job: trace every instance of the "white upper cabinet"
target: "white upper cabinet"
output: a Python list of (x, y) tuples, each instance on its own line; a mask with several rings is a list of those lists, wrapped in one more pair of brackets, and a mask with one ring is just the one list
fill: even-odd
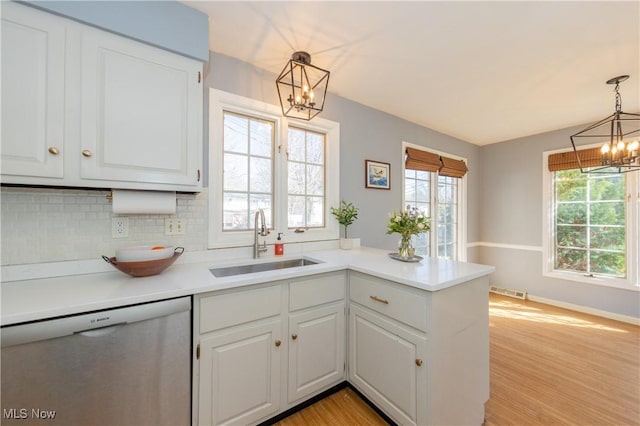
[(21, 184), (187, 191), (196, 192), (202, 190), (202, 62), (25, 6), (10, 3), (3, 4), (2, 47), (3, 70), (2, 75), (2, 182)]
[(61, 20), (51, 20), (43, 13), (5, 1), (2, 5), (2, 96), (2, 142), (1, 169), (3, 175), (20, 176), (34, 176), (58, 179), (63, 178), (64, 132), (64, 107), (65, 27)]
[(80, 171), (82, 179), (144, 182), (197, 186), (200, 182), (202, 105), (201, 66), (199, 62), (97, 30), (86, 28), (81, 33), (81, 127), (80, 136), (82, 157)]

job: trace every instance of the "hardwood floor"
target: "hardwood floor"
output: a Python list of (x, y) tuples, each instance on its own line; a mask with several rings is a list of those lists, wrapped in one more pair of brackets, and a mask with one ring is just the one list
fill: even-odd
[[(542, 304), (490, 294), (490, 375), (491, 391), (485, 412), (485, 426), (510, 425), (574, 425), (578, 426), (640, 425), (640, 327)], [(325, 425), (386, 425), (384, 421), (350, 389), (345, 389), (279, 422), (279, 426)]]
[(528, 301), (522, 301), (492, 294), (490, 300), (490, 334), (491, 394), (485, 410), (486, 425), (640, 425), (640, 327), (624, 323)]
[(323, 425), (358, 426), (388, 426), (386, 422), (350, 388), (345, 388), (314, 404), (288, 417), (275, 425), (281, 426), (318, 426)]

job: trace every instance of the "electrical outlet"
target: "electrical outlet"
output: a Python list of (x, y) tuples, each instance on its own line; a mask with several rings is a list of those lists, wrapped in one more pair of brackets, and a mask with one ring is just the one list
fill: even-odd
[(112, 238), (127, 238), (129, 235), (129, 222), (127, 217), (112, 217), (112, 225), (111, 229), (112, 233)]
[(171, 218), (165, 218), (165, 235), (184, 235), (186, 231), (186, 224), (183, 219)]

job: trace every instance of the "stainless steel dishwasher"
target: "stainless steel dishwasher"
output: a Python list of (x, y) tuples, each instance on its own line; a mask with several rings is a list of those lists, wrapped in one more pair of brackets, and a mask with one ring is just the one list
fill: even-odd
[(190, 424), (191, 360), (191, 301), (189, 297), (174, 299), (5, 327), (1, 328), (1, 385), (2, 425), (131, 425), (166, 425), (177, 426)]

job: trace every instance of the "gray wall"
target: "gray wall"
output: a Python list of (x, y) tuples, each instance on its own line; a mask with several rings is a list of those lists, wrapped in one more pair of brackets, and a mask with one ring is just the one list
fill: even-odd
[(492, 284), (502, 287), (524, 290), (536, 296), (634, 317), (640, 317), (640, 292), (552, 278), (543, 277), (542, 241), (543, 223), (543, 151), (570, 148), (570, 135), (585, 127), (585, 125), (555, 131), (482, 147), (480, 157), (481, 180), (483, 184), (480, 227), (480, 240), (489, 243), (529, 246), (524, 248), (480, 247), (478, 260), (482, 263), (494, 265), (497, 269), (491, 278)]
[[(491, 277), (491, 282), (498, 286), (524, 290), (535, 296), (633, 317), (640, 317), (640, 292), (542, 277), (542, 151), (569, 147), (569, 136), (585, 126), (570, 128), (482, 147), (470, 144), (343, 98), (329, 94), (321, 117), (341, 122), (340, 189), (341, 198), (354, 202), (360, 209), (359, 219), (350, 227), (350, 235), (361, 238), (363, 245), (393, 250), (397, 243), (397, 237), (385, 234), (387, 215), (392, 210), (401, 208), (402, 192), (401, 164), (403, 160), (401, 146), (404, 141), (447, 152), (467, 158), (469, 167), (467, 186), (468, 220), (467, 239), (468, 243), (481, 242), (526, 246), (522, 249), (492, 247), (482, 244), (468, 249), (468, 260), (496, 266), (497, 270)], [(275, 87), (275, 76), (227, 56), (211, 53), (205, 85), (229, 92), (274, 104), (278, 103)], [(384, 161), (391, 163), (391, 191), (364, 189), (364, 159)], [(208, 135), (208, 124), (205, 118), (205, 135)]]
[[(341, 198), (354, 203), (359, 209), (359, 218), (350, 228), (349, 235), (361, 239), (362, 245), (393, 250), (399, 237), (386, 234), (386, 225), (389, 212), (402, 208), (402, 142), (404, 141), (468, 158), (468, 242), (479, 240), (480, 200), (481, 185), (479, 169), (480, 148), (476, 146), (338, 96), (329, 93), (321, 117), (339, 122), (341, 126), (340, 171), (340, 192)], [(248, 64), (229, 57), (211, 52), (205, 86), (277, 105), (278, 101), (275, 82), (276, 76), (255, 68)], [(364, 166), (366, 159), (386, 162), (391, 164), (391, 190), (366, 189)], [(205, 141), (208, 140), (208, 122), (205, 126)], [(208, 104), (208, 93), (204, 94)], [(287, 59), (283, 57), (283, 66)]]

